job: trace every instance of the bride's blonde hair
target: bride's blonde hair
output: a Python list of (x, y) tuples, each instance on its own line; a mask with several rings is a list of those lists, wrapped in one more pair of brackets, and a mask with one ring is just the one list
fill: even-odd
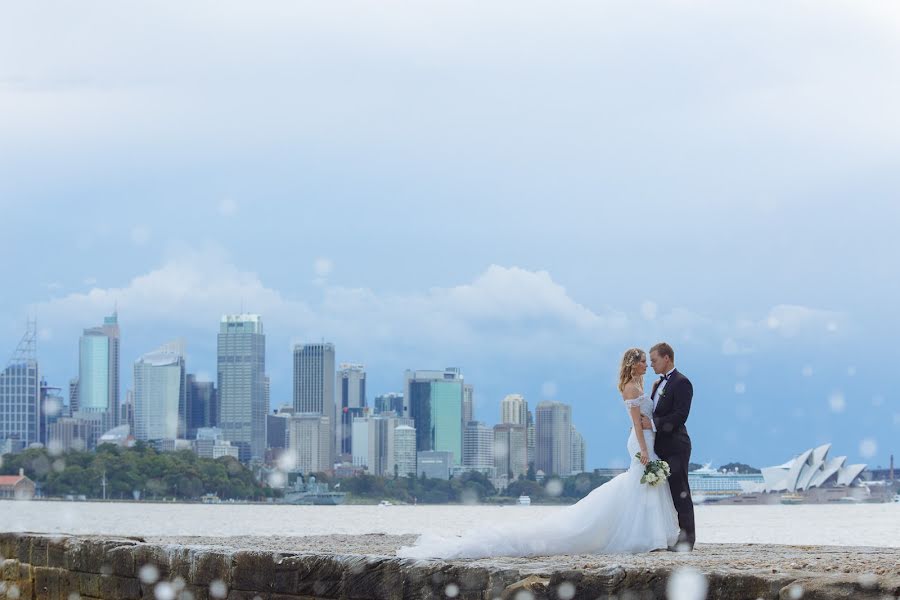
[(634, 365), (641, 361), (645, 356), (645, 352), (639, 348), (629, 348), (624, 354), (621, 362), (618, 387), (620, 392), (624, 391), (625, 384), (633, 378), (633, 371)]

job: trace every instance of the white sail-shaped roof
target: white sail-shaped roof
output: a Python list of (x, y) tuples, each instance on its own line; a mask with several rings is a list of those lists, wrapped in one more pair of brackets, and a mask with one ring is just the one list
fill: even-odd
[(856, 464), (852, 465), (849, 465), (840, 469), (838, 473), (837, 485), (842, 486), (850, 486), (859, 476), (866, 467), (866, 464)]
[(863, 464), (853, 465), (846, 465), (846, 457), (842, 456), (831, 459), (826, 458), (832, 444), (825, 444), (814, 449), (806, 450), (798, 456), (782, 465), (763, 468), (762, 473), (766, 492), (778, 492), (782, 491), (791, 492), (802, 491), (830, 484), (845, 486), (853, 485), (867, 466)]

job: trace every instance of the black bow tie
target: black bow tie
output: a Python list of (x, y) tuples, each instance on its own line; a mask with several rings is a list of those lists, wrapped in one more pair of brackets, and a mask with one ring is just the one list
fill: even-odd
[(661, 383), (668, 380), (668, 375), (661, 375), (659, 381), (659, 383)]

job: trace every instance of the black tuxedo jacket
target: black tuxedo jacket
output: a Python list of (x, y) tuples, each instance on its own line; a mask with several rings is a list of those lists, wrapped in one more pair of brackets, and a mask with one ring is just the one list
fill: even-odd
[[(661, 458), (685, 452), (690, 452), (691, 446), (691, 441), (685, 425), (689, 415), (693, 393), (693, 388), (689, 379), (676, 370), (671, 374), (661, 395), (657, 400), (653, 416), (656, 432), (654, 450)], [(654, 395), (661, 381), (657, 380), (653, 387), (652, 393)]]

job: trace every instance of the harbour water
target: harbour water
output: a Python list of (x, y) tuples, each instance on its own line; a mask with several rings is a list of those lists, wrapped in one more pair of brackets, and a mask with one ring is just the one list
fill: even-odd
[[(43, 501), (0, 501), (0, 531), (149, 536), (289, 536), (380, 533), (393, 534), (420, 533), (426, 530), (457, 533), (484, 523), (521, 523), (522, 527), (564, 507), (538, 506), (469, 506), (447, 505), (393, 506), (295, 506), (277, 505), (122, 503)], [(698, 543), (757, 543), (774, 544), (900, 547), (900, 503), (843, 505), (696, 506)]]

